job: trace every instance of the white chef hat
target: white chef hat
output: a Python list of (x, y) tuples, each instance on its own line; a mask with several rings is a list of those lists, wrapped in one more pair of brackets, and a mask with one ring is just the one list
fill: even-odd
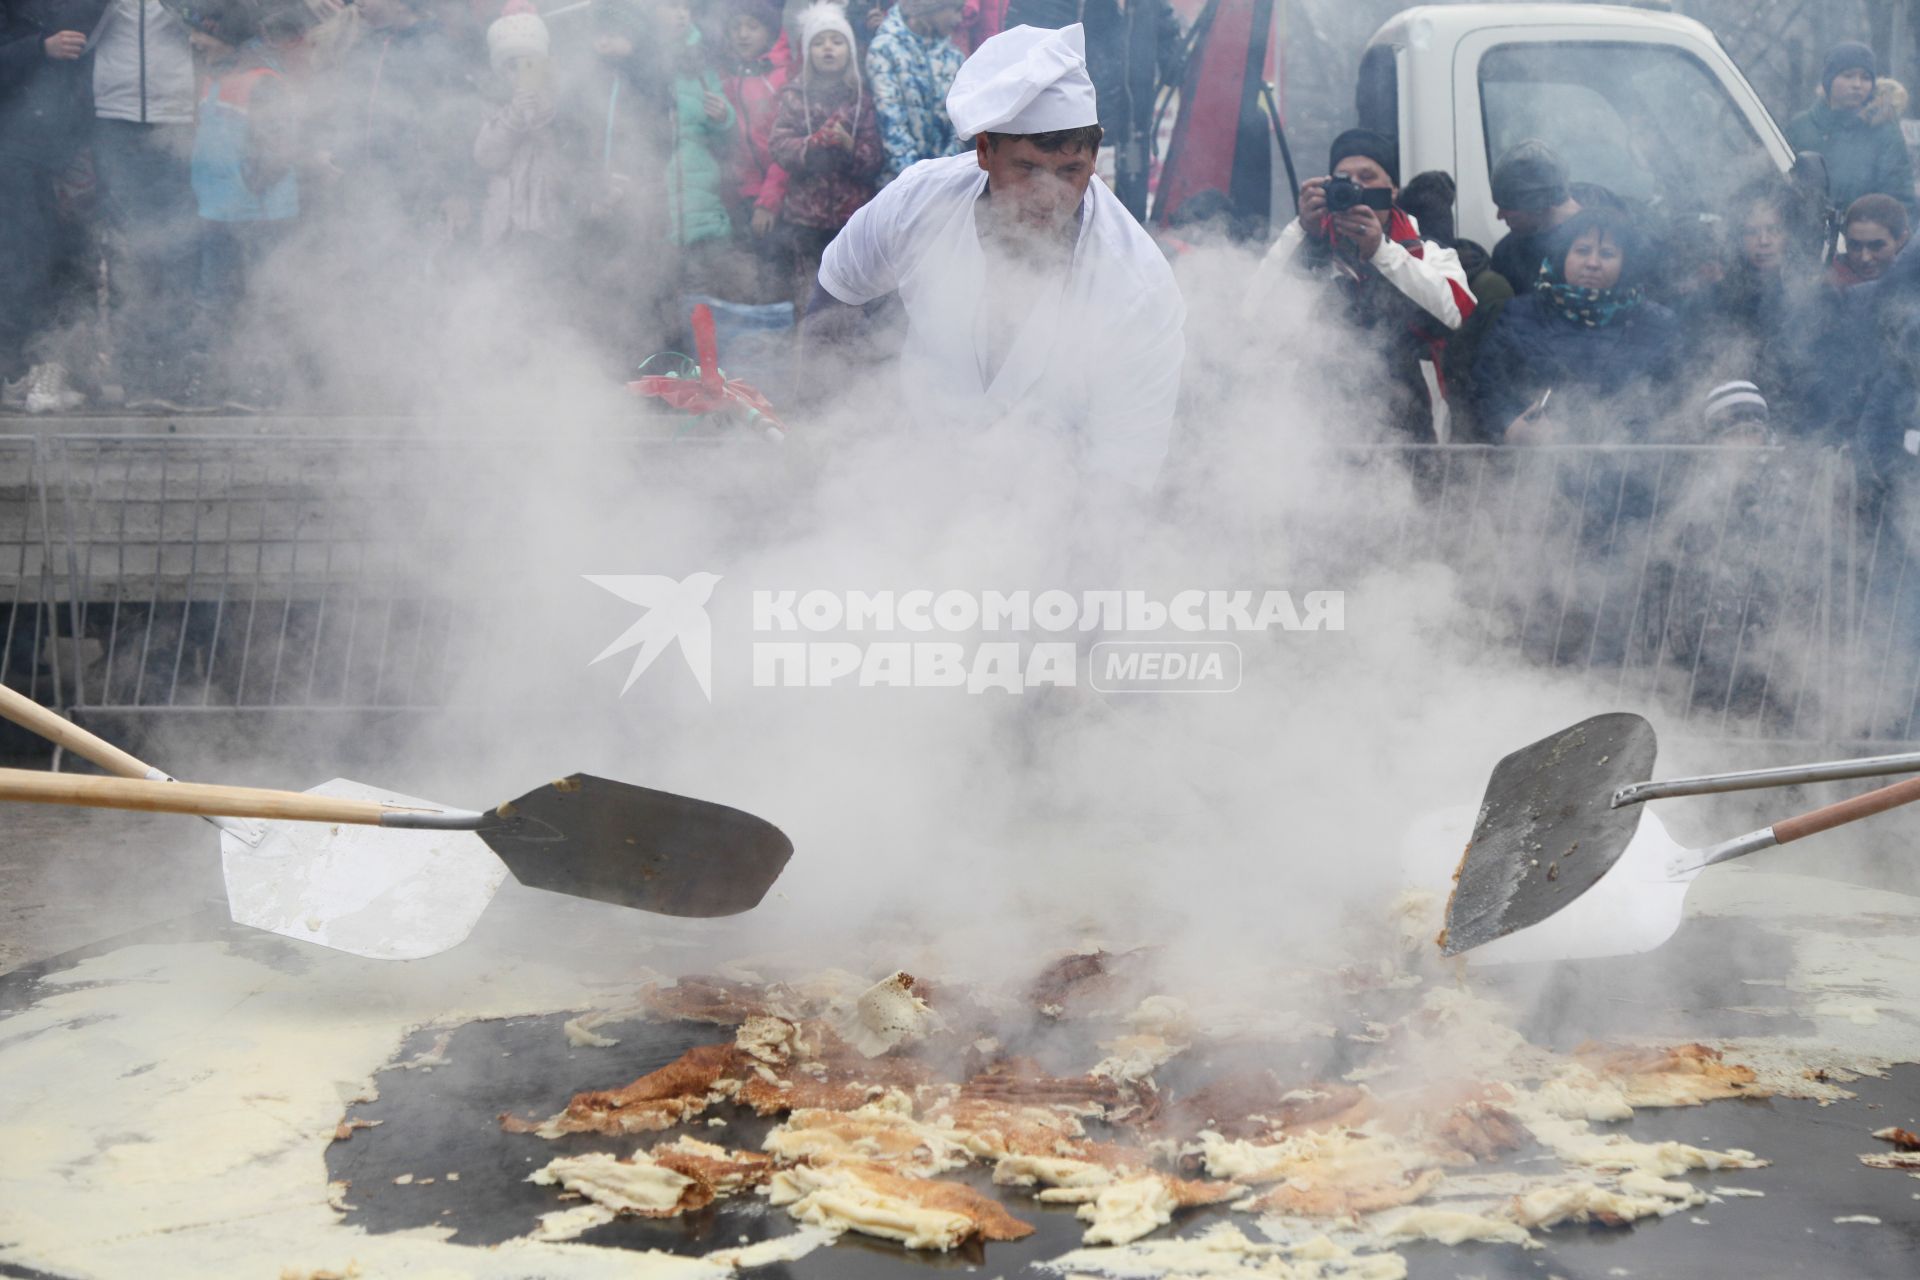
[(1078, 23), (1055, 30), (1016, 25), (984, 41), (962, 65), (947, 96), (948, 112), (957, 135), (968, 139), (985, 132), (1024, 135), (1084, 127), (1098, 123), (1094, 88), (1086, 68), (1084, 28)]

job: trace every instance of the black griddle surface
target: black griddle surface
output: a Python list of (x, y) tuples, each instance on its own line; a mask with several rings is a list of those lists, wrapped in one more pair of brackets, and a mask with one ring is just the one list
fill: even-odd
[[(1751, 1100), (1639, 1113), (1621, 1129), (1640, 1140), (1744, 1148), (1776, 1161), (1771, 1167), (1692, 1177), (1707, 1191), (1721, 1184), (1764, 1191), (1627, 1228), (1567, 1227), (1536, 1235), (1546, 1247), (1402, 1245), (1412, 1280), (1451, 1280), (1463, 1276), (1585, 1279), (1616, 1276), (1743, 1280), (1801, 1277), (1907, 1280), (1920, 1272), (1920, 1180), (1859, 1165), (1858, 1154), (1889, 1149), (1868, 1135), (1889, 1123), (1912, 1127), (1920, 1109), (1920, 1068), (1900, 1068), (1887, 1079), (1850, 1083), (1860, 1099), (1823, 1108), (1807, 1101)], [(328, 1148), (329, 1177), (351, 1181), (347, 1221), (374, 1233), (439, 1224), (459, 1243), (488, 1245), (532, 1231), (540, 1214), (581, 1204), (524, 1179), (554, 1156), (600, 1150), (622, 1155), (684, 1133), (723, 1145), (755, 1147), (773, 1123), (729, 1105), (711, 1111), (729, 1122), (721, 1129), (703, 1123), (626, 1139), (574, 1134), (556, 1141), (502, 1131), (497, 1118), (503, 1110), (541, 1119), (561, 1109), (574, 1091), (621, 1085), (700, 1044), (726, 1038), (729, 1030), (702, 1024), (629, 1022), (600, 1028), (621, 1042), (613, 1048), (575, 1048), (564, 1037), (565, 1014), (468, 1023), (453, 1030), (442, 1067), (386, 1070), (376, 1076), (380, 1099), (351, 1107), (347, 1117), (383, 1122)], [(858, 1280), (978, 1266), (992, 1276), (1056, 1277), (1035, 1265), (1079, 1246), (1081, 1229), (1070, 1207), (1043, 1206), (1023, 1194), (993, 1187), (982, 1169), (951, 1176), (995, 1195), (1038, 1230), (1030, 1238), (946, 1255), (917, 1252), (851, 1235), (796, 1262), (749, 1273), (793, 1280)], [(790, 1233), (796, 1225), (759, 1197), (746, 1195), (673, 1221), (619, 1220), (581, 1235), (583, 1243), (693, 1254)], [(1259, 1239), (1252, 1219), (1215, 1208), (1183, 1214), (1174, 1223), (1181, 1235), (1227, 1219)], [(444, 1030), (427, 1029), (412, 1036), (394, 1060), (402, 1063), (430, 1050)], [(1882, 1225), (1835, 1224), (1834, 1217), (1878, 1216)]]
[[(1625, 1229), (1567, 1227), (1535, 1236), (1545, 1247), (1402, 1245), (1411, 1280), (1615, 1280), (1913, 1280), (1920, 1271), (1920, 1179), (1860, 1166), (1858, 1155), (1890, 1149), (1869, 1134), (1890, 1124), (1920, 1130), (1920, 1066), (1848, 1083), (1859, 1098), (1829, 1106), (1786, 1100), (1728, 1101), (1695, 1108), (1641, 1111), (1622, 1129), (1638, 1139), (1745, 1148), (1776, 1162), (1768, 1168), (1694, 1176), (1697, 1185), (1760, 1189), (1765, 1198), (1735, 1198)], [(612, 1049), (574, 1048), (564, 1038), (564, 1014), (473, 1022), (453, 1029), (442, 1067), (378, 1072), (379, 1099), (349, 1107), (346, 1117), (385, 1121), (326, 1148), (328, 1177), (351, 1180), (346, 1221), (374, 1233), (432, 1225), (453, 1230), (456, 1242), (481, 1246), (530, 1232), (540, 1213), (579, 1204), (523, 1179), (548, 1158), (585, 1150), (627, 1151), (682, 1131), (614, 1141), (581, 1134), (554, 1142), (500, 1130), (498, 1113), (548, 1116), (580, 1089), (623, 1084), (728, 1031), (703, 1024), (621, 1023), (600, 1029), (621, 1041)], [(942, 1255), (918, 1253), (851, 1235), (798, 1261), (745, 1273), (760, 1280), (861, 1280), (978, 1268), (981, 1277), (1059, 1277), (1034, 1265), (1078, 1247), (1081, 1227), (1069, 1208), (1041, 1206), (1021, 1194), (1001, 1198), (1038, 1231), (1026, 1240)], [(0, 975), (0, 1019), (35, 1002), (40, 978), (135, 943), (221, 941), (288, 973), (328, 963), (330, 953), (231, 924), (222, 908), (210, 908)], [(1624, 999), (1609, 1005), (1617, 1020), (1606, 1026), (1538, 1016), (1527, 1029), (1538, 1040), (1563, 1047), (1587, 1034), (1688, 1035), (1681, 1018), (1655, 1003), (1678, 955), (1568, 965), (1566, 982), (1601, 980)], [(744, 1197), (675, 1221), (618, 1221), (582, 1235), (583, 1243), (694, 1254), (789, 1233), (794, 1225), (759, 1199)], [(1728, 962), (1732, 949), (1760, 951), (1765, 931), (1733, 940), (1725, 922), (1691, 922), (1668, 947), (1728, 976), (1724, 991), (1701, 990), (1690, 1017), (1725, 1006), (1747, 964)], [(754, 1146), (770, 1124), (724, 1107), (727, 1128), (693, 1124), (686, 1133), (725, 1145)], [(1209, 1208), (1177, 1217), (1174, 1230), (1186, 1234), (1231, 1219), (1257, 1240), (1258, 1230), (1247, 1216)], [(444, 1028), (413, 1034), (392, 1061), (406, 1063), (432, 1048)], [(10, 1264), (0, 1264), (0, 1276), (66, 1280)], [(1882, 1225), (1835, 1224), (1834, 1217), (1878, 1216)], [(1758, 1025), (1717, 1028), (1722, 1034), (1762, 1030)], [(982, 1172), (965, 1179), (995, 1193)]]

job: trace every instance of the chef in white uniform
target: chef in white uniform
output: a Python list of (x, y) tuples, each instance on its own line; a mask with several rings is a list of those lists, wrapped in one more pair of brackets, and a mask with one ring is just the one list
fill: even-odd
[(1046, 432), (1068, 453), (1083, 480), (1103, 486), (1150, 490), (1168, 449), (1184, 352), (1184, 305), (1161, 250), (1092, 171), (1101, 133), (1079, 24), (1054, 31), (1018, 26), (986, 40), (963, 65), (947, 98), (956, 132), (975, 139), (974, 151), (915, 164), (857, 212), (824, 253), (812, 312), (831, 301), (856, 308), (897, 293), (908, 323), (900, 370), (908, 417), (922, 430)]

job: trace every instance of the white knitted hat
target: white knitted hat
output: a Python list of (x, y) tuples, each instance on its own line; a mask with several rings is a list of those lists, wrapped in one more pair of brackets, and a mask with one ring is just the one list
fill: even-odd
[(850, 50), (857, 48), (852, 27), (843, 4), (820, 0), (803, 9), (796, 15), (795, 22), (800, 37), (799, 54), (803, 59), (810, 50), (814, 36), (827, 31), (838, 31), (848, 43)]
[(546, 57), (551, 45), (548, 28), (529, 0), (509, 0), (501, 16), (487, 28), (487, 41), (491, 65), (498, 70), (511, 58), (518, 56)]

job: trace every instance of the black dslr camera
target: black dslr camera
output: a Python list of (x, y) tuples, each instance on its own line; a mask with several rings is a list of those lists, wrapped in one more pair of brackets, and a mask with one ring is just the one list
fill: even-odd
[(1346, 177), (1337, 175), (1327, 179), (1322, 188), (1328, 212), (1336, 214), (1358, 207), (1367, 207), (1383, 214), (1393, 206), (1391, 189), (1366, 187)]

